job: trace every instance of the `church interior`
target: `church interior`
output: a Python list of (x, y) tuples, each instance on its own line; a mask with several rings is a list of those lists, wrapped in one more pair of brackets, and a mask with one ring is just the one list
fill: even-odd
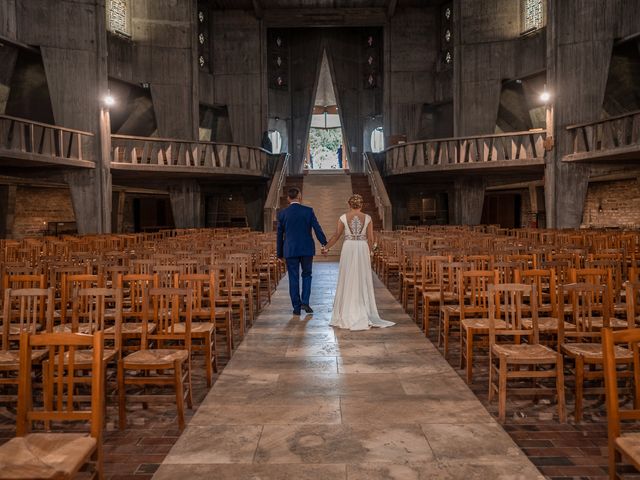
[[(107, 480), (192, 478), (229, 480), (620, 479), (640, 476), (640, 4), (640, 0), (0, 0), (0, 479), (98, 478)], [(369, 256), (377, 309), (394, 326), (357, 331), (330, 327), (343, 241), (325, 255), (317, 238), (309, 314), (291, 315), (287, 268), (276, 247), (279, 214), (290, 206), (292, 188), (310, 208), (329, 238), (354, 193), (361, 196), (375, 233)]]

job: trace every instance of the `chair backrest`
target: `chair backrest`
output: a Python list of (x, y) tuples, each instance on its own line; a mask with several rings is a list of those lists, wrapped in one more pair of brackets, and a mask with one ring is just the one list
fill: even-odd
[(107, 311), (113, 311), (113, 325), (115, 328), (115, 333), (113, 336), (116, 350), (120, 351), (123, 295), (121, 288), (88, 288), (77, 290), (73, 300), (72, 313), (72, 331), (77, 333), (81, 324), (87, 327), (87, 332), (92, 333), (96, 331), (104, 331), (107, 326)]
[(489, 308), (489, 286), (497, 282), (497, 275), (495, 271), (491, 270), (463, 270), (461, 268), (458, 272), (458, 300), (460, 308), (460, 319), (464, 319), (468, 317), (486, 316)]
[(95, 288), (99, 288), (103, 287), (103, 281), (102, 276), (91, 274), (63, 274), (62, 281), (60, 312), (61, 323), (66, 323), (68, 319), (68, 312), (70, 309), (76, 291), (80, 289)]
[(214, 271), (207, 274), (178, 274), (177, 287), (182, 288), (190, 289), (192, 293), (192, 316), (199, 318), (207, 317), (211, 323), (215, 321), (215, 302), (217, 290)]
[[(191, 350), (192, 298), (192, 293), (190, 289), (170, 288), (150, 288), (144, 292), (143, 308), (142, 349), (147, 349), (151, 340), (159, 347), (165, 341), (183, 341), (186, 349)], [(156, 327), (151, 332), (148, 327), (149, 323), (153, 323)], [(177, 328), (179, 323), (184, 323), (184, 328)]]
[[(521, 336), (530, 337), (530, 343), (539, 344), (538, 316), (535, 285), (519, 284), (497, 284), (489, 286), (489, 336), (490, 344), (495, 344), (497, 337), (512, 336), (517, 342)], [(533, 324), (530, 329), (524, 327), (522, 323), (525, 298), (529, 300), (527, 312)], [(498, 320), (504, 321), (504, 326), (498, 326)]]
[[(24, 436), (30, 431), (34, 422), (69, 421), (90, 421), (90, 435), (99, 439), (101, 435), (104, 397), (103, 387), (104, 381), (103, 343), (102, 331), (92, 335), (73, 333), (47, 333), (35, 335), (22, 332), (20, 340), (19, 392), (17, 418), (17, 436)], [(75, 350), (92, 348), (91, 383), (91, 406), (89, 410), (77, 408), (79, 404), (76, 399), (78, 381), (74, 366)], [(39, 406), (35, 404), (32, 389), (32, 383), (35, 378), (32, 374), (32, 353), (33, 349), (45, 349), (49, 352), (43, 362), (43, 376), (53, 395), (50, 401), (45, 401)]]
[(177, 277), (181, 270), (179, 266), (173, 264), (171, 265), (156, 265), (153, 267), (154, 281), (154, 288), (173, 288), (177, 286)]
[[(614, 331), (610, 328), (604, 328), (602, 332), (603, 352), (603, 365), (605, 385), (608, 429), (608, 436), (610, 445), (621, 433), (621, 420), (640, 420), (640, 350), (639, 346), (640, 340), (640, 329), (631, 329)], [(615, 351), (617, 344), (626, 344), (633, 353), (633, 379), (632, 383), (634, 387), (634, 405), (632, 409), (621, 409), (619, 401), (618, 380), (618, 372)]]
[(554, 269), (532, 269), (530, 270), (516, 270), (515, 275), (516, 283), (531, 285), (535, 285), (536, 299), (539, 312), (542, 306), (547, 305), (551, 308), (551, 316), (555, 317), (557, 313), (557, 297), (556, 274)]
[(124, 298), (123, 303), (123, 321), (130, 319), (141, 322), (144, 302), (144, 291), (154, 286), (154, 276), (151, 274), (126, 274), (118, 276), (118, 288), (122, 289)]
[[(558, 321), (558, 331), (559, 345), (565, 342), (569, 338), (573, 338), (578, 341), (599, 341), (602, 327), (608, 327), (610, 320), (609, 312), (611, 299), (609, 290), (606, 285), (598, 285), (590, 283), (575, 283), (560, 286), (558, 296), (558, 313), (570, 312), (571, 323), (575, 326), (575, 330), (566, 330), (563, 321)], [(597, 319), (602, 321), (593, 322)]]
[[(4, 293), (3, 311), (2, 346), (2, 350), (9, 350), (12, 337), (24, 332), (36, 334), (38, 330), (39, 325), (43, 331), (50, 331), (53, 323), (54, 297), (52, 288), (30, 288), (28, 289), (7, 289)], [(12, 333), (12, 326), (17, 329), (17, 333)]]
[(625, 283), (625, 290), (626, 294), (625, 298), (626, 302), (626, 313), (629, 328), (635, 328), (640, 322), (640, 281), (631, 282), (630, 281)]

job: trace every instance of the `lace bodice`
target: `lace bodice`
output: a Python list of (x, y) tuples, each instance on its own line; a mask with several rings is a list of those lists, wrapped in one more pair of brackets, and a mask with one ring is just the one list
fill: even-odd
[(353, 216), (350, 222), (347, 221), (347, 217), (345, 213), (341, 218), (345, 226), (345, 240), (356, 240), (365, 241), (367, 240), (366, 229), (370, 220), (369, 216), (365, 214), (365, 219), (364, 224), (358, 215)]

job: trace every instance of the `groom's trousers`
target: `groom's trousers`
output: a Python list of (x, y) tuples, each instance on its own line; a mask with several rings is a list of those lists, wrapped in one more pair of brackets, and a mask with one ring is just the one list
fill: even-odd
[[(302, 305), (309, 305), (311, 289), (313, 256), (304, 256), (302, 257), (290, 257), (286, 258), (289, 279), (290, 295), (294, 311), (299, 311)], [(302, 278), (302, 295), (300, 292), (300, 275)]]

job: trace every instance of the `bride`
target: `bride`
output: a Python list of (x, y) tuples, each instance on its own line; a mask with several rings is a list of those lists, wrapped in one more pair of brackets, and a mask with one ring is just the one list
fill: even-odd
[(330, 325), (351, 330), (365, 330), (371, 327), (389, 327), (396, 323), (383, 320), (379, 317), (374, 294), (370, 255), (370, 250), (373, 245), (373, 228), (370, 216), (362, 213), (363, 201), (362, 196), (355, 194), (349, 198), (348, 203), (351, 209), (349, 213), (342, 215), (338, 222), (337, 231), (322, 250), (323, 255), (345, 234), (345, 239), (342, 249), (340, 260), (338, 281)]

